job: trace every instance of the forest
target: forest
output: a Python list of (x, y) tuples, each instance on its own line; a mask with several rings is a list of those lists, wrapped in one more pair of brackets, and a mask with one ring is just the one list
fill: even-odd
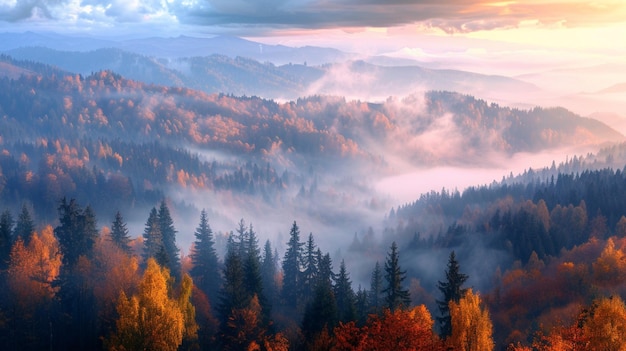
[[(426, 202), (453, 216), (455, 208), (462, 208), (460, 219), (445, 232), (424, 239), (417, 233), (408, 243), (403, 232), (411, 228), (407, 225), (387, 230), (380, 241), (373, 237), (350, 247), (351, 254), (381, 257), (379, 247), (386, 245), (381, 259), (370, 266), (370, 286), (354, 288), (349, 267), (343, 259), (337, 262), (317, 246), (314, 234), (302, 235), (297, 222), (284, 224), (291, 229), (283, 253), (269, 239), (261, 246), (254, 227), (243, 220), (228, 234), (225, 254), (220, 258), (206, 210), (200, 214), (189, 255), (184, 256), (176, 242), (177, 231), (165, 198), (150, 209), (141, 237), (131, 238), (120, 211), (107, 223), (100, 224), (91, 206), (63, 197), (58, 203), (56, 224), (36, 225), (27, 205), (16, 215), (5, 209), (0, 219), (3, 286), (1, 342), (7, 349), (93, 349), (288, 350), (376, 350), (394, 348), (405, 350), (563, 350), (617, 350), (626, 340), (625, 272), (626, 216), (620, 188), (626, 183), (622, 171), (606, 169), (575, 174), (561, 174), (553, 179), (526, 184), (501, 184), (466, 190), (462, 194), (434, 193), (396, 211), (389, 219), (401, 222), (420, 212), (419, 205)], [(472, 279), (466, 272), (471, 239), (507, 253), (510, 263), (489, 268), (489, 286), (479, 289), (468, 284)], [(447, 263), (441, 266), (434, 286), (422, 286), (409, 257), (431, 250), (447, 251)], [(483, 203), (482, 210), (470, 210), (476, 202)]]
[[(602, 123), (559, 108), (515, 109), (456, 93), (437, 90), (374, 103), (317, 95), (286, 102), (153, 85), (130, 80), (108, 70), (84, 76), (46, 65), (1, 56), (0, 64), (0, 348), (32, 350), (391, 350), (618, 350), (626, 341), (625, 273), (626, 231), (626, 145), (623, 136)], [(601, 150), (541, 169), (532, 169), (483, 185), (427, 192), (400, 207), (376, 191), (372, 183), (405, 167), (487, 167), (525, 152), (537, 157), (541, 152), (581, 145), (604, 146)], [(427, 181), (415, 176), (415, 184)]]

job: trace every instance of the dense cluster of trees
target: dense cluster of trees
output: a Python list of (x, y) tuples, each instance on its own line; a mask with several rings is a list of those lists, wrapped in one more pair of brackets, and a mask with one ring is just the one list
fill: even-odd
[[(443, 350), (446, 345), (468, 350), (477, 349), (463, 346), (470, 339), (480, 343), (479, 350), (493, 349), (491, 324), (481, 319), (489, 318), (481, 298), (460, 287), (467, 278), (458, 272), (458, 263), (451, 253), (446, 278), (439, 284), (443, 295), (442, 306), (449, 306), (444, 317), (452, 334), (439, 337), (428, 308), (412, 304), (406, 282), (406, 272), (400, 267), (399, 252), (395, 242), (391, 246), (382, 269), (378, 262), (372, 273), (371, 288), (354, 291), (346, 263), (342, 261), (336, 272), (329, 254), (321, 252), (310, 233), (306, 242), (301, 241), (299, 226), (293, 222), (284, 257), (280, 261), (269, 240), (265, 244), (262, 253), (253, 226), (241, 220), (237, 229), (229, 235), (226, 255), (220, 260), (215, 249), (215, 239), (204, 210), (201, 214), (190, 256), (183, 263), (175, 240), (177, 232), (165, 200), (150, 211), (142, 237), (130, 238), (122, 213), (117, 212), (109, 227), (98, 229), (96, 216), (90, 206), (82, 207), (76, 200), (63, 198), (58, 205), (58, 224), (36, 231), (26, 206), (15, 224), (10, 211), (4, 211), (0, 219), (1, 269), (3, 298), (0, 304), (0, 341), (4, 348), (44, 349), (178, 350), (220, 349), (227, 350), (347, 349), (372, 350), (397, 346), (405, 350), (422, 349)], [(449, 289), (458, 290), (459, 294), (449, 295)], [(483, 333), (480, 340), (470, 333)]]

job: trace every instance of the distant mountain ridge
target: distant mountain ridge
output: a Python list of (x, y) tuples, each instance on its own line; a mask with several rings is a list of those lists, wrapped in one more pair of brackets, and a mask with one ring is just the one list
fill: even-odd
[(209, 93), (224, 93), (237, 95), (258, 96), (270, 99), (293, 100), (303, 96), (319, 94), (330, 95), (339, 95), (370, 100), (383, 100), (390, 96), (400, 96), (428, 90), (447, 90), (499, 100), (500, 96), (510, 96), (517, 92), (536, 93), (540, 90), (534, 85), (503, 76), (492, 76), (454, 70), (431, 69), (418, 66), (380, 66), (360, 60), (314, 66), (306, 64), (287, 64), (278, 66), (268, 62), (262, 63), (254, 59), (241, 56), (232, 57), (224, 54), (181, 58), (159, 58), (142, 55), (116, 48), (106, 48), (89, 51), (62, 51), (41, 47), (21, 47), (4, 52), (17, 59), (39, 62), (55, 66), (70, 72), (86, 75), (102, 70), (111, 70), (131, 79), (147, 83), (196, 89)]

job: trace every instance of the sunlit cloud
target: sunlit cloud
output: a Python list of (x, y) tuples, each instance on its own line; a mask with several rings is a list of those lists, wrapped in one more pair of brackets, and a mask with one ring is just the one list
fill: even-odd
[(448, 33), (463, 33), (506, 28), (515, 28), (530, 21), (540, 26), (559, 26), (566, 27), (591, 26), (610, 23), (621, 23), (626, 13), (626, 6), (622, 1), (608, 0), (591, 2), (579, 0), (535, 0), (513, 1), (455, 0), (420, 0), (416, 1), (396, 0), (391, 1), (373, 0), (362, 1), (350, 0), (152, 0), (145, 1), (96, 0), (1, 0), (0, 5), (0, 22), (19, 22), (45, 19), (52, 22), (75, 21), (82, 19), (100, 22), (105, 25), (115, 22), (146, 22), (163, 21), (202, 26), (221, 26), (227, 28), (248, 28), (249, 32), (270, 31), (298, 28), (305, 29), (353, 28), (385, 28), (420, 23), (427, 27), (438, 28)]

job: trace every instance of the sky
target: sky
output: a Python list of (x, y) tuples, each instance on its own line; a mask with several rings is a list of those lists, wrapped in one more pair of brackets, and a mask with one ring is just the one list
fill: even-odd
[[(412, 59), (426, 63), (440, 63), (442, 67), (467, 70), (482, 73), (518, 76), (541, 72), (612, 64), (626, 65), (626, 0), (513, 0), (509, 1), (461, 0), (0, 0), (0, 31), (51, 31), (71, 34), (121, 38), (148, 36), (172, 37), (181, 35), (208, 36), (223, 34), (235, 35), (264, 43), (297, 46), (311, 45), (337, 48), (345, 51), (367, 55), (380, 54)], [(600, 90), (614, 84), (626, 82), (626, 74), (614, 76), (612, 70), (590, 73), (582, 81), (589, 90)], [(579, 89), (578, 85), (554, 75), (543, 77), (543, 81), (529, 81), (561, 89)], [(603, 79), (594, 79), (602, 73)]]

